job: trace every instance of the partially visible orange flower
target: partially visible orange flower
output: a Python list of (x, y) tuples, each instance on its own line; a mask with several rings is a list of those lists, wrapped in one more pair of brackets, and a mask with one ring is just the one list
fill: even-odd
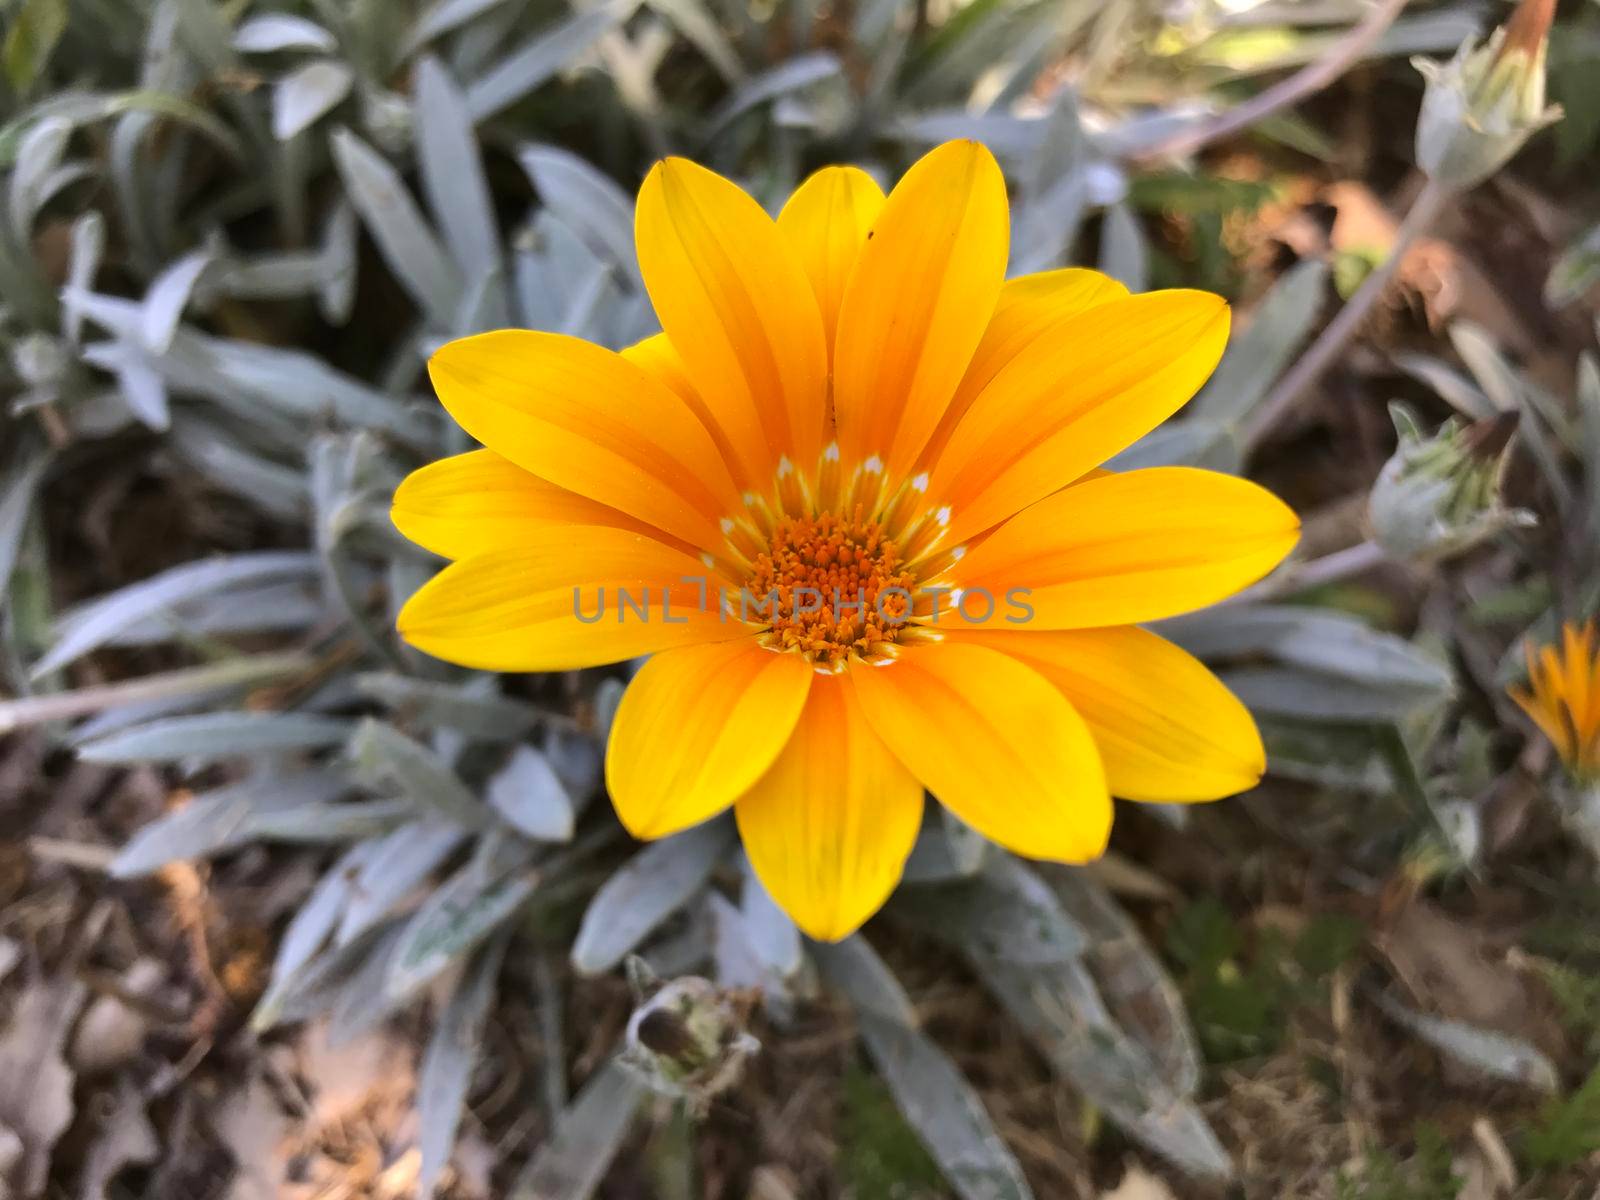
[(1214, 369), (1228, 337), (1228, 308), (1219, 297), (1182, 289), (1136, 295), (1101, 273), (1070, 269), (1006, 280), (1009, 205), (999, 166), (982, 145), (956, 141), (929, 152), (887, 196), (864, 171), (834, 166), (809, 177), (774, 219), (734, 184), (680, 158), (658, 163), (639, 192), (635, 233), (642, 276), (664, 332), (618, 353), (558, 334), (504, 330), (448, 343), (430, 361), (431, 380), (449, 413), (487, 448), (422, 467), (396, 493), (393, 520), (410, 539), (455, 561), (408, 601), (397, 622), (408, 643), (447, 661), (498, 671), (565, 671), (649, 655), (617, 709), (606, 758), (607, 783), (621, 821), (638, 838), (662, 838), (733, 809), (750, 863), (774, 899), (814, 938), (842, 939), (881, 906), (899, 879), (923, 820), (925, 788), (981, 834), (1025, 856), (1080, 863), (1102, 853), (1112, 824), (1112, 796), (1163, 802), (1209, 801), (1253, 787), (1264, 769), (1263, 745), (1247, 711), (1198, 660), (1138, 625), (1213, 604), (1264, 576), (1294, 547), (1299, 521), (1282, 502), (1247, 480), (1185, 467), (1108, 472), (1097, 467), (1173, 415)]
[(1553, 743), (1561, 759), (1575, 779), (1583, 783), (1600, 781), (1600, 634), (1594, 621), (1581, 625), (1572, 621), (1563, 625), (1561, 645), (1548, 644), (1536, 649), (1531, 640), (1526, 646), (1529, 688), (1510, 688), (1510, 695)]

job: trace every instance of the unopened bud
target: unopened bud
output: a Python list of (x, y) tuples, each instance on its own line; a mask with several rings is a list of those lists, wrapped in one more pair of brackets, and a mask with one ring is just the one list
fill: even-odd
[(1422, 431), (1413, 412), (1396, 403), (1390, 409), (1399, 435), (1399, 445), (1380, 473), (1369, 498), (1368, 515), (1375, 539), (1394, 558), (1433, 561), (1459, 554), (1507, 527), (1533, 524), (1532, 514), (1504, 506), (1501, 496), (1508, 446), (1516, 425), (1516, 414), (1506, 414), (1465, 427), (1452, 419), (1431, 435)]
[(749, 1058), (760, 1050), (760, 1042), (745, 1030), (751, 1005), (743, 994), (722, 989), (706, 979), (689, 975), (661, 983), (635, 958), (626, 965), (640, 1001), (628, 1023), (621, 1059), (656, 1091), (686, 1100), (695, 1111), (703, 1112), (715, 1097), (737, 1083)]
[(1511, 19), (1480, 47), (1469, 37), (1449, 62), (1412, 59), (1427, 81), (1416, 134), (1416, 162), (1436, 181), (1456, 190), (1468, 189), (1492, 174), (1514, 155), (1532, 134), (1561, 117), (1560, 106), (1545, 107), (1546, 49), (1555, 0), (1523, 0)]

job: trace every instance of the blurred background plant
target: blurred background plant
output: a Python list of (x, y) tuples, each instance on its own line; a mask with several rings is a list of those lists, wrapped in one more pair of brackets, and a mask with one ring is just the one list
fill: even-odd
[[(0, 450), (1, 812), (21, 843), (0, 862), (0, 1176), (16, 1194), (455, 1195), (959, 1195), (966, 1198), (1093, 1195), (1134, 1155), (1121, 1195), (1239, 1184), (1252, 1196), (1576, 1194), (1595, 1179), (1599, 884), (1581, 846), (1597, 837), (1512, 698), (1524, 652), (1600, 606), (1600, 372), (1596, 366), (1593, 156), (1600, 133), (1600, 5), (1569, 0), (1548, 43), (1549, 90), (1567, 116), (1505, 168), (1542, 123), (1548, 5), (1537, 2), (1470, 54), (1510, 8), (1460, 3), (820, 0), (437, 0), (433, 3), (11, 0), (0, 45), (0, 327), (9, 386)], [(632, 251), (632, 188), (660, 153), (691, 154), (775, 204), (815, 165), (848, 159), (891, 181), (924, 147), (955, 135), (986, 141), (1012, 180), (1014, 274), (1087, 262), (1135, 287), (1206, 286), (1237, 301), (1235, 340), (1199, 398), (1115, 465), (1193, 463), (1263, 477), (1307, 516), (1303, 556), (1237, 602), (1162, 629), (1217, 667), (1262, 723), (1271, 775), (1245, 800), (1123, 819), (1111, 855), (1087, 870), (1021, 863), (940, 813), (925, 828), (897, 901), (863, 934), (832, 948), (807, 943), (748, 873), (727, 818), (640, 849), (601, 797), (601, 750), (626, 670), (498, 679), (424, 659), (396, 641), (392, 615), (433, 566), (389, 525), (388, 497), (407, 469), (465, 446), (425, 393), (424, 360), (442, 339), (514, 323), (623, 346), (655, 330)]]

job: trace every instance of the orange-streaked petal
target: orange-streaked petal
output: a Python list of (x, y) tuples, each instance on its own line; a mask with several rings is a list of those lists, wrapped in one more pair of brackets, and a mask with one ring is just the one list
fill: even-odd
[(659, 320), (738, 459), (741, 485), (768, 488), (782, 454), (804, 468), (815, 462), (822, 446), (826, 410), (827, 354), (816, 298), (795, 251), (760, 205), (734, 184), (687, 160), (672, 158), (656, 164), (642, 185), (636, 210), (635, 233), (642, 274)]
[(1186, 403), (1213, 370), (1226, 343), (1229, 323), (1227, 303), (1210, 293), (1178, 290), (1140, 294), (1096, 305), (1060, 321), (1038, 335), (1001, 367), (970, 405), (933, 466), (929, 498), (953, 510), (949, 537), (956, 542), (989, 528), (1101, 464), (1164, 421)]
[(765, 775), (736, 804), (735, 815), (751, 866), (770, 895), (811, 938), (834, 942), (852, 933), (885, 902), (899, 880), (920, 828), (924, 788), (872, 731), (848, 682), (836, 676), (818, 675), (790, 739)]
[(898, 658), (881, 667), (851, 669), (848, 674), (869, 722), (892, 751), (931, 792), (961, 819), (1001, 845), (1028, 857), (1083, 863), (1102, 854), (1109, 836), (1113, 811), (1101, 761), (1088, 727), (1057, 688), (1031, 667), (988, 647), (953, 641), (906, 646)]
[(682, 399), (699, 420), (716, 446), (730, 472), (739, 474), (739, 456), (717, 418), (696, 389), (688, 373), (688, 368), (664, 332), (646, 338), (620, 351), (621, 356), (651, 375)]
[(723, 811), (764, 774), (790, 738), (816, 672), (800, 655), (771, 652), (749, 638), (669, 650), (649, 658), (625, 692), (615, 716), (606, 755), (607, 785), (622, 824), (637, 838), (653, 840), (693, 826)]
[(439, 398), (458, 423), (480, 442), (538, 477), (620, 511), (701, 548), (722, 544), (719, 520), (740, 508), (736, 489), (710, 436), (681, 398), (616, 353), (566, 335), (521, 330), (503, 330), (451, 341), (435, 353), (428, 366)]
[(796, 251), (816, 294), (831, 357), (840, 306), (848, 279), (871, 228), (885, 201), (884, 193), (872, 177), (856, 167), (830, 166), (811, 174), (791, 196), (777, 218), (778, 227)]
[(840, 307), (834, 359), (835, 414), (846, 468), (876, 454), (884, 461), (892, 479), (911, 467), (948, 406), (993, 313), (1004, 274), (1009, 244), (1009, 215), (1003, 177), (991, 153), (977, 142), (959, 141), (939, 146), (913, 165), (886, 200), (847, 285)]
[(1135, 626), (1083, 630), (955, 632), (952, 637), (1001, 651), (1029, 665), (1060, 689), (1088, 726), (1101, 756), (1111, 793), (1129, 800), (1168, 802), (1208, 801), (1234, 795), (1257, 785), (1265, 769), (1265, 752), (1255, 722), (1243, 704), (1196, 658), (1166, 640)]
[[(1192, 468), (1162, 467), (1106, 475), (1065, 489), (1025, 509), (985, 538), (950, 570), (951, 583), (964, 590), (983, 589), (995, 599), (996, 618), (1034, 631), (1132, 624), (1175, 615), (1211, 605), (1260, 579), (1289, 554), (1299, 538), (1299, 522), (1293, 511), (1264, 488), (1241, 478)], [(967, 608), (976, 618), (986, 607), (971, 603)]]
[(734, 619), (720, 620), (716, 591), (721, 584), (697, 559), (649, 537), (625, 530), (596, 526), (544, 527), (528, 532), (519, 545), (459, 561), (444, 569), (411, 597), (398, 615), (397, 628), (408, 643), (438, 658), (475, 668), (500, 671), (552, 671), (603, 665), (674, 647), (743, 637), (751, 628)]
[(390, 514), (395, 525), (411, 541), (446, 558), (458, 559), (519, 545), (530, 530), (544, 525), (608, 525), (661, 537), (667, 536), (616, 510), (538, 478), (490, 450), (477, 450), (437, 461), (411, 472), (396, 489)]
[(924, 463), (935, 463), (962, 416), (995, 375), (1032, 342), (1050, 332), (1060, 322), (1090, 308), (1129, 296), (1124, 284), (1098, 271), (1086, 268), (1064, 268), (1013, 278), (1002, 286), (996, 308), (952, 401), (922, 456)]

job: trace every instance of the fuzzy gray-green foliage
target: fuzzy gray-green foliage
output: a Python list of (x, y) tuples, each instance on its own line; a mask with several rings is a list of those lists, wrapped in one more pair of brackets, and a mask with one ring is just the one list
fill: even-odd
[[(739, 0), (664, 0), (243, 3), (23, 0), (4, 47), (0, 342), (10, 387), (0, 504), (5, 669), (16, 699), (0, 703), (0, 730), (39, 721), (95, 762), (158, 762), (181, 774), (224, 767), (226, 780), (140, 832), (111, 866), (127, 877), (260, 840), (326, 847), (327, 873), (284, 932), (258, 1026), (327, 1014), (347, 1037), (454, 978), (422, 1071), (423, 1178), (431, 1188), (447, 1158), (501, 961), (531, 950), (526, 931), (570, 928), (576, 969), (607, 971), (638, 949), (665, 975), (709, 967), (727, 985), (760, 985), (777, 1020), (822, 979), (856, 1006), (867, 1051), (934, 1159), (963, 1196), (1029, 1195), (1019, 1168), (951, 1060), (920, 1031), (902, 989), (862, 936), (825, 950), (808, 945), (741, 864), (729, 817), (637, 852), (594, 887), (596, 864), (616, 864), (626, 839), (602, 798), (601, 748), (621, 679), (578, 675), (509, 694), (501, 680), (422, 658), (393, 635), (396, 609), (437, 565), (389, 525), (388, 496), (407, 470), (466, 444), (425, 393), (425, 356), (444, 339), (509, 324), (563, 331), (619, 348), (656, 328), (632, 253), (632, 189), (652, 156), (684, 152), (740, 179), (771, 204), (821, 160), (858, 160), (888, 181), (925, 146), (955, 135), (984, 139), (1012, 178), (1015, 273), (1082, 260), (1085, 222), (1104, 214), (1099, 262), (1136, 285), (1151, 269), (1133, 185), (1138, 157), (1215, 106), (1208, 89), (1313, 58), (1362, 6), (1322, 5), (1323, 26), (1296, 27), (1264, 58), (1222, 6), (1200, 5), (1175, 58), (1128, 52), (1160, 24), (1153, 4), (983, 0), (964, 6), (871, 0), (827, 13), (811, 0), (785, 0), (758, 18)], [(1080, 872), (1025, 865), (942, 817), (926, 828), (908, 871), (906, 919), (946, 912), (935, 931), (970, 961), (1052, 1067), (1143, 1144), (1197, 1175), (1226, 1177), (1232, 1165), (1194, 1103), (1200, 1064), (1177, 991), (1118, 904)], [(1262, 601), (1175, 622), (1169, 634), (1215, 663), (1263, 720), (1275, 770), (1333, 788), (1388, 793), (1430, 753), (1454, 681), (1435, 653), (1332, 611)], [(199, 475), (279, 528), (291, 550), (250, 549), (177, 567), (65, 611), (54, 610), (39, 500), (75, 447), (101, 438)], [(1133, 449), (1119, 466), (1186, 461), (1239, 470), (1238, 427), (1309, 336), (1326, 294), (1326, 271), (1310, 266), (1290, 274), (1189, 415)], [(628, 1133), (639, 1085), (607, 1068), (559, 1115), (526, 1173), (530, 1194), (584, 1196)], [(104, 649), (161, 646), (201, 664), (81, 693), (68, 687), (72, 664)], [(1394, 26), (1379, 53), (1453, 49), (1471, 18), (1443, 5)], [(1551, 464), (1593, 432), (1550, 423), (1526, 393)], [(1459, 406), (1497, 405), (1505, 380), (1486, 350), (1480, 387), (1460, 380)], [(1040, 75), (1069, 52), (1084, 63), (1077, 91)], [(278, 711), (244, 706), (247, 692), (281, 686)], [(1275, 135), (1314, 144), (1316, 131), (1283, 120)], [(356, 296), (376, 296), (384, 320), (365, 319)], [(288, 336), (258, 339), (263, 320)]]

